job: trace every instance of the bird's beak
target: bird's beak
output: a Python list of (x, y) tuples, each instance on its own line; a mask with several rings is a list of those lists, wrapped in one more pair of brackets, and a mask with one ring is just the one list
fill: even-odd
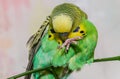
[(63, 32), (65, 33), (59, 33), (59, 37), (63, 40), (66, 40), (68, 37), (69, 33), (67, 32)]

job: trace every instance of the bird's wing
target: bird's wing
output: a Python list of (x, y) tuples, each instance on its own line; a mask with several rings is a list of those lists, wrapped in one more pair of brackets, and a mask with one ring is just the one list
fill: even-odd
[[(27, 42), (27, 46), (29, 50), (29, 61), (27, 66), (26, 71), (32, 70), (33, 66), (33, 60), (34, 56), (38, 50), (41, 44), (41, 42), (42, 36), (43, 38), (47, 30), (47, 26), (49, 25), (50, 16), (48, 16), (46, 20), (45, 22), (44, 20), (44, 22), (36, 33), (31, 36)], [(27, 75), (26, 75), (24, 79), (30, 79), (31, 75), (31, 74)]]

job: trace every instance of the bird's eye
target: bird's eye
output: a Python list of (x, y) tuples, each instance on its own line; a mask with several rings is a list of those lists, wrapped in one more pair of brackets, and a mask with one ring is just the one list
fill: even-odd
[(78, 32), (80, 28), (79, 26), (72, 32)]
[(83, 29), (82, 31), (81, 29), (80, 33), (84, 33)]

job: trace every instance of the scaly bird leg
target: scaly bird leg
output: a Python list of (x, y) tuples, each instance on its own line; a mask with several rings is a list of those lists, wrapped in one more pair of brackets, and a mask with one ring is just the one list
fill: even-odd
[(77, 44), (77, 40), (79, 40), (83, 38), (79, 36), (76, 37), (67, 39), (62, 45), (63, 46), (58, 47), (61, 48), (66, 47), (65, 51), (67, 51), (69, 48), (71, 43)]

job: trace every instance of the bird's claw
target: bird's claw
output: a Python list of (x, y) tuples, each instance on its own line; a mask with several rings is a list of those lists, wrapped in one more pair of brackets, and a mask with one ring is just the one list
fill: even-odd
[(70, 44), (77, 44), (77, 40), (79, 40), (83, 38), (79, 36), (77, 37), (71, 38), (66, 40), (61, 46), (59, 46), (60, 49), (64, 47), (66, 47), (65, 50), (67, 52), (70, 46)]

